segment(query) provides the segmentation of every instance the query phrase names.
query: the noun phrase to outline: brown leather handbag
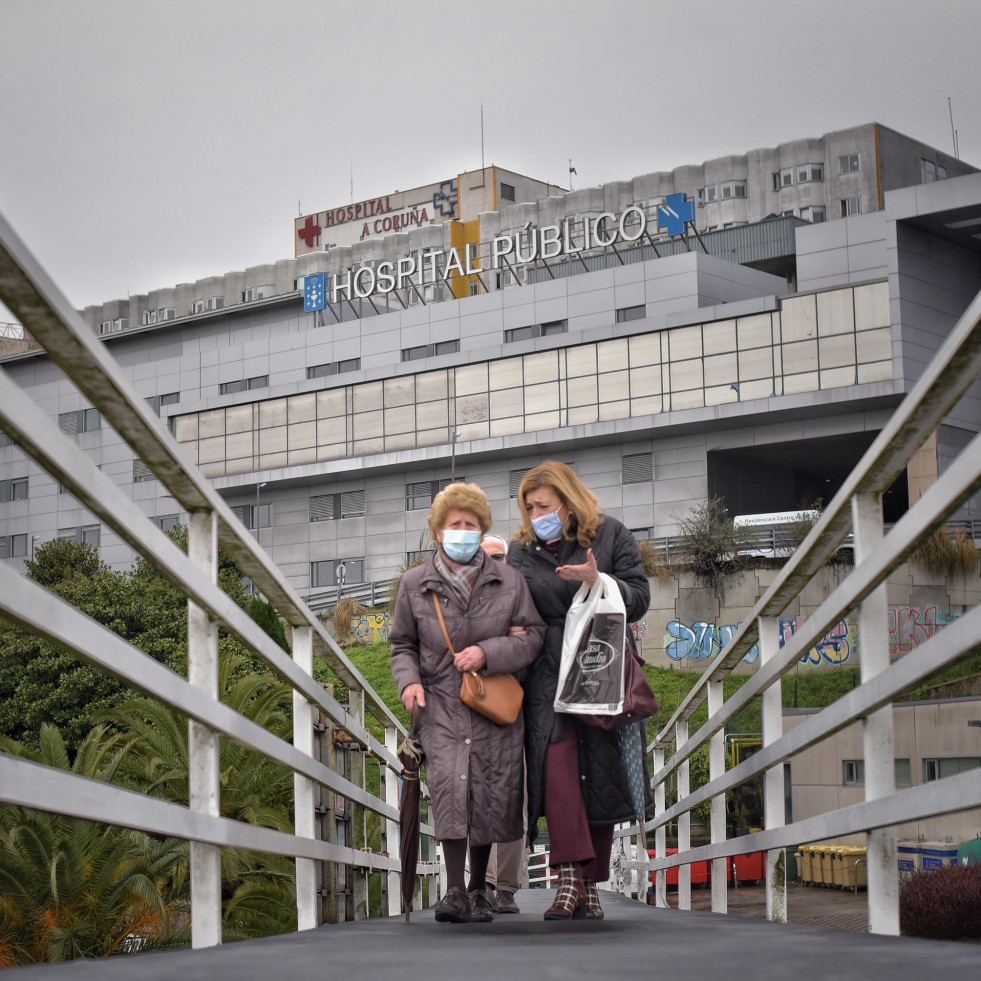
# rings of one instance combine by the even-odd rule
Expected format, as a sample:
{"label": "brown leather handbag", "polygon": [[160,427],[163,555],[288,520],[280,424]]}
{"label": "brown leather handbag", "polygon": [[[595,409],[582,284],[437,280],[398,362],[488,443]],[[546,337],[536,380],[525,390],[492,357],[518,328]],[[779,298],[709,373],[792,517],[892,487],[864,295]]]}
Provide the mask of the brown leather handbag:
{"label": "brown leather handbag", "polygon": [[[488,674],[481,672],[463,672],[460,696],[462,701],[472,709],[490,719],[498,725],[509,725],[515,722],[520,712],[524,696],[523,688],[514,676],[508,673]],[[434,605],[449,652],[455,654],[445,623],[438,596],[432,592]]]}

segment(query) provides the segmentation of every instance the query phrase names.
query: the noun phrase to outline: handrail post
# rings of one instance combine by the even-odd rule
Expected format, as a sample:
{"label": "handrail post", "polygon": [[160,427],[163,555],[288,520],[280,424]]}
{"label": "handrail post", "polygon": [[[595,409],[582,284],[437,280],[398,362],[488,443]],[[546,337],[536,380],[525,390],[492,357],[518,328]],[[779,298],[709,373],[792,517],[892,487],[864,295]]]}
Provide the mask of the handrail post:
{"label": "handrail post", "polygon": [[[727,910],[727,894],[726,857],[712,859],[711,886],[712,912],[725,914]],[[725,794],[721,793],[712,798],[710,804],[710,820],[711,842],[715,844],[726,840],[726,803]],[[725,772],[725,732],[722,728],[711,737],[709,748],[709,781],[722,777]],[[710,717],[722,708],[724,698],[723,681],[714,679],[707,684],[708,712]]]}
{"label": "handrail post", "polygon": [[[869,931],[876,934],[899,935],[899,892],[896,829],[894,825],[869,831],[867,840]],[[895,793],[893,710],[890,704],[863,719],[863,733],[866,801]],[[888,668],[890,663],[889,649],[887,586],[884,582],[860,604],[858,612],[858,631],[861,647],[861,677],[863,684]],[[884,537],[881,497],[878,493],[862,493],[852,498],[852,508],[856,566],[869,557]]]}
{"label": "handrail post", "polygon": [[[685,864],[678,866],[678,909],[691,910],[691,865]],[[679,856],[691,848],[690,831],[691,814],[689,810],[679,816],[677,824],[678,830],[678,850]],[[679,802],[686,799],[690,791],[690,760],[686,758],[677,768],[677,798]],[[688,720],[676,722],[675,731],[675,742],[676,750],[687,741],[689,727]]]}
{"label": "handrail post", "polygon": [[[370,919],[369,898],[369,881],[370,873],[369,869],[352,868],[353,919]],[[360,747],[352,746],[349,752],[350,768],[350,779],[363,789],[366,785],[366,756]],[[354,829],[354,839],[350,844],[356,847],[359,840],[364,850],[370,850],[367,832],[367,813],[364,807],[355,806],[352,825],[356,819],[358,826]],[[363,690],[349,690],[349,712],[362,728],[365,724],[365,702]]]}
{"label": "handrail post", "polygon": [[[392,855],[398,851],[400,861],[402,857],[398,822],[386,817],[382,824],[382,851]],[[388,915],[395,916],[401,911],[401,890],[400,885],[402,876],[397,871],[389,871],[387,875],[387,888],[382,891],[387,893],[387,905]],[[382,799],[387,803],[398,806],[398,775],[392,767],[386,765],[380,787]],[[395,757],[398,752],[398,730],[393,726],[385,726],[385,747]]]}
{"label": "handrail post", "polygon": [[[220,944],[222,939],[222,915],[220,849],[217,845],[191,841],[190,846],[190,879],[192,947],[201,948]],[[188,720],[188,772],[190,809],[210,816],[220,815],[219,735],[204,724]],[[205,610],[188,600],[188,682],[214,699],[218,700],[218,627]],[[214,511],[197,510],[190,513],[188,529],[188,555],[191,562],[213,582],[217,582],[217,528]]]}
{"label": "handrail post", "polygon": [[[766,863],[766,901],[767,919],[776,922],[787,923],[786,860],[784,849],[767,850]],[[767,830],[785,825],[785,801],[783,764],[769,768],[764,775],[764,825]],[[762,694],[762,743],[764,748],[782,738],[782,681],[778,678]],[[759,617],[758,622],[760,662],[763,666],[779,654],[779,620],[775,617]]]}
{"label": "handrail post", "polygon": [[[320,925],[318,886],[315,860],[297,857],[296,864],[297,930],[312,929]],[[294,774],[295,831],[298,836],[315,839],[317,835],[313,780],[298,774]],[[312,758],[314,754],[314,731],[313,706],[300,692],[293,690],[293,741],[296,748]],[[292,643],[294,661],[303,671],[313,676],[313,634],[312,627],[294,627]]]}
{"label": "handrail post", "polygon": [[[655,872],[655,905],[660,908],[667,908],[666,877],[666,870],[660,869]],[[666,809],[666,803],[665,784],[663,778],[657,783],[654,790],[655,806],[655,817],[659,818]],[[655,854],[657,858],[666,858],[666,828],[665,824],[659,824],[655,831]],[[654,750],[653,765],[655,773],[660,772],[663,768],[665,760],[665,751],[663,746],[656,746]]]}

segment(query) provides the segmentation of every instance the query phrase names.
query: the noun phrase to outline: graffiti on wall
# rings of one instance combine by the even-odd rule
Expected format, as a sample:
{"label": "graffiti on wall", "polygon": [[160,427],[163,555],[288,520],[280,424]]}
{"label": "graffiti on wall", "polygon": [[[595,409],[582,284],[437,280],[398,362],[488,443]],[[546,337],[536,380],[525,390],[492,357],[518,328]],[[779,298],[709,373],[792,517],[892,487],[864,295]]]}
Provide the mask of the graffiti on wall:
{"label": "graffiti on wall", "polygon": [[[389,641],[389,614],[368,612],[353,619],[350,632],[345,637],[340,639],[345,645],[368,646]],[[324,622],[331,634],[335,634],[332,623],[329,619]]]}
{"label": "graffiti on wall", "polygon": [[[703,661],[714,658],[728,645],[743,624],[720,625],[699,621],[689,624],[674,620],[667,623],[664,647],[668,657],[674,661],[690,660]],[[894,607],[889,609],[890,655],[894,657],[909,651],[933,636],[956,618],[957,614],[934,605],[921,610],[915,607]],[[816,644],[799,659],[801,664],[813,666],[843,664],[859,652],[857,625],[843,618]],[[804,624],[804,618],[797,617],[779,620],[780,647],[784,646]],[[757,644],[743,658],[744,663],[754,664],[760,655]]]}

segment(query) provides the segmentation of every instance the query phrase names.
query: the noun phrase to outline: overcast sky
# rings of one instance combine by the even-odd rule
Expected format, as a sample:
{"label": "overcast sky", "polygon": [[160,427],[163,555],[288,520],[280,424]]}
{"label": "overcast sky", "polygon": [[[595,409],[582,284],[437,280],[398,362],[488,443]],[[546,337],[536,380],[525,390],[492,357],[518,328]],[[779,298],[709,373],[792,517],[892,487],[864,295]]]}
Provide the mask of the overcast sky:
{"label": "overcast sky", "polygon": [[485,162],[568,187],[570,158],[581,188],[875,121],[952,153],[951,98],[961,158],[981,166],[981,105],[978,63],[980,0],[685,0],[499,0],[486,4],[382,0],[360,3],[317,0],[0,0],[0,211],[77,307],[293,256],[292,217],[448,178]]}

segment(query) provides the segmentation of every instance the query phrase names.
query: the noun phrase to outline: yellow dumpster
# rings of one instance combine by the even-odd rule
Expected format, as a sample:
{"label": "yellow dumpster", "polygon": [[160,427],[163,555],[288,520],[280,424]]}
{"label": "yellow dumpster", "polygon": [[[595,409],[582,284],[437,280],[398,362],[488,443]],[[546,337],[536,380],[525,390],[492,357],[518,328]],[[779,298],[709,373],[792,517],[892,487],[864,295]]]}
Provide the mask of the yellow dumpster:
{"label": "yellow dumpster", "polygon": [[859,887],[867,887],[867,848],[863,846],[843,846],[838,849],[834,860],[835,884],[842,888],[855,889]]}
{"label": "yellow dumpster", "polygon": [[813,881],[810,848],[809,846],[800,846],[795,853],[800,878],[802,883],[809,884]]}
{"label": "yellow dumpster", "polygon": [[825,885],[834,886],[835,882],[834,873],[834,863],[837,850],[839,846],[826,845],[820,847],[821,871],[821,877],[820,881]]}

